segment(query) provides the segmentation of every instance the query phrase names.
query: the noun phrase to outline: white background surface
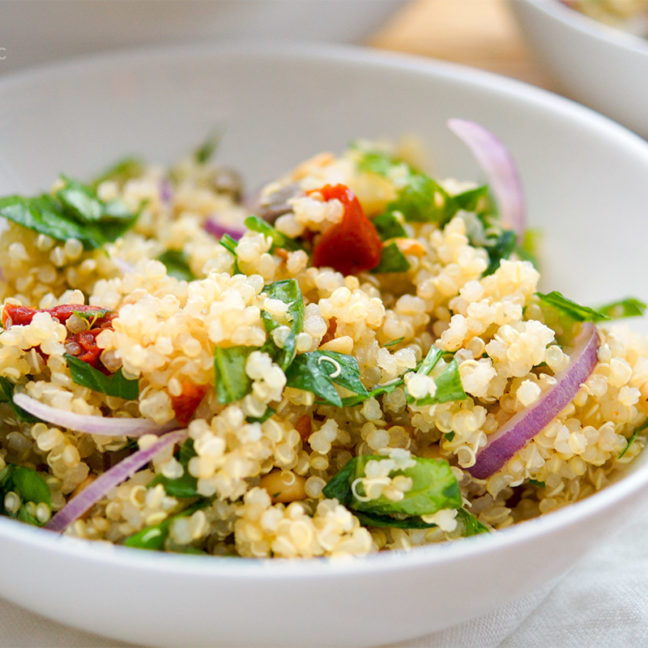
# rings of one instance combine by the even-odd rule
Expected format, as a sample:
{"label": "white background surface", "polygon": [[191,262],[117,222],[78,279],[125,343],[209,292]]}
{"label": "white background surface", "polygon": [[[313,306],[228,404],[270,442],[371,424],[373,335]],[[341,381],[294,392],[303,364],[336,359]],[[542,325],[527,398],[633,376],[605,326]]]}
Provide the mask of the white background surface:
{"label": "white background surface", "polygon": [[[648,532],[648,508],[643,507],[634,520],[575,566],[571,572],[555,586],[549,586],[487,616],[448,630],[412,641],[392,645],[388,648],[582,648],[619,648],[645,645],[648,634],[648,553],[645,549]],[[68,628],[26,611],[8,602],[0,601],[0,626],[2,633],[0,644],[4,648],[130,648],[135,645],[105,639]]]}

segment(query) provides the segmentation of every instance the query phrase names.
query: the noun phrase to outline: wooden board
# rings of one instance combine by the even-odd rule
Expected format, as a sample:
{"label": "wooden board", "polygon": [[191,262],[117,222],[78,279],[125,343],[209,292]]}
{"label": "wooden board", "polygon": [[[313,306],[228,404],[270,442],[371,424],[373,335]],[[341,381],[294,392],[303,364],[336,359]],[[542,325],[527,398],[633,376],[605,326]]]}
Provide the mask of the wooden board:
{"label": "wooden board", "polygon": [[416,54],[464,64],[484,69],[526,81],[545,88],[554,89],[550,79],[535,60],[527,47],[505,0],[414,0],[392,19],[369,41],[370,45],[378,48]]}

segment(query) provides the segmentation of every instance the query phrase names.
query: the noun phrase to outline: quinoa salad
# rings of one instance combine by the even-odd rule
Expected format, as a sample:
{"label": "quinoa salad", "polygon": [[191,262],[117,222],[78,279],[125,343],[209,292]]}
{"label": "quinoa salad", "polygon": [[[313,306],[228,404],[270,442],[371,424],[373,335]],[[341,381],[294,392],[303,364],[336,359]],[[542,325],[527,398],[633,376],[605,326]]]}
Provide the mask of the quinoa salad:
{"label": "quinoa salad", "polygon": [[566,5],[600,22],[638,36],[648,39],[648,0],[559,0]]}
{"label": "quinoa salad", "polygon": [[341,154],[319,153],[255,192],[245,192],[237,172],[213,161],[212,141],[168,169],[125,158],[100,177],[84,183],[62,175],[45,195],[0,197],[0,293],[0,513],[53,533],[158,551],[261,558],[338,556],[397,550],[493,532],[571,504],[603,488],[641,453],[648,414],[648,340],[611,319],[643,315],[645,304],[633,297],[609,304],[583,305],[539,282],[538,233],[526,228],[522,188],[510,155],[496,137],[475,123],[454,119],[448,125],[477,158],[489,183],[434,178],[423,172],[412,147],[357,141]]}

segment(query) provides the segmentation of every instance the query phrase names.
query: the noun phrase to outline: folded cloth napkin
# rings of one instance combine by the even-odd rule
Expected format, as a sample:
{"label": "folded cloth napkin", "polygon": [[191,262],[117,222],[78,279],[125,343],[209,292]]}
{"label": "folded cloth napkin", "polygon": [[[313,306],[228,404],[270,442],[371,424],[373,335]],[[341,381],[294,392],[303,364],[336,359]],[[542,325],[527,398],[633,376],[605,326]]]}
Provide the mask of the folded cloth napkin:
{"label": "folded cloth napkin", "polygon": [[[645,507],[638,511],[635,520],[581,561],[556,585],[547,586],[485,616],[437,633],[384,648],[610,648],[620,648],[645,645],[648,634],[648,551],[645,540],[648,535],[648,511]],[[4,648],[135,648],[130,644],[113,641],[65,627],[24,610],[0,599],[0,645]]]}

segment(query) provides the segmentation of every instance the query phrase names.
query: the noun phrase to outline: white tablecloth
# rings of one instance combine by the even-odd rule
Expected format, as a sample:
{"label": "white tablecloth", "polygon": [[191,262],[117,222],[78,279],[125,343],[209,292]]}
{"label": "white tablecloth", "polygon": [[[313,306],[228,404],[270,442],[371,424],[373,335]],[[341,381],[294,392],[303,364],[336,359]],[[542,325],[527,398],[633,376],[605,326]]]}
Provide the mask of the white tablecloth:
{"label": "white tablecloth", "polygon": [[[545,588],[489,615],[445,631],[411,641],[400,643],[389,648],[620,648],[648,645],[648,511],[644,509],[624,529],[578,563],[567,576],[552,588]],[[131,644],[108,640],[68,628],[35,615],[0,599],[0,647],[5,648],[134,648]]]}

